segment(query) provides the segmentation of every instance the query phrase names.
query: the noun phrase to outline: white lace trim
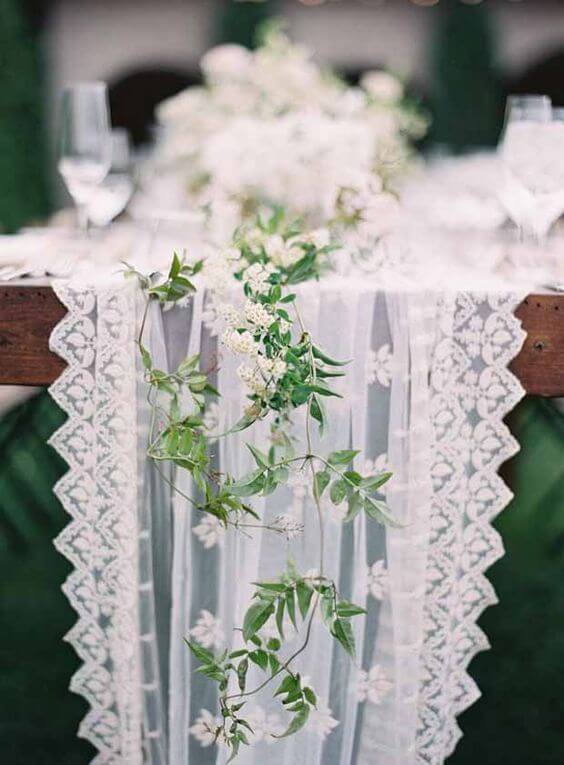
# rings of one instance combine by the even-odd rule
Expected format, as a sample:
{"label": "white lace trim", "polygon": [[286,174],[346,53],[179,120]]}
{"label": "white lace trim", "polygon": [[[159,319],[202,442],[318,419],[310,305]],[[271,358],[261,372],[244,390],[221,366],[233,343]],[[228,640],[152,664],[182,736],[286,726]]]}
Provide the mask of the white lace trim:
{"label": "white lace trim", "polygon": [[74,568],[63,588],[79,619],[67,636],[83,663],[71,680],[71,690],[85,697],[92,707],[80,725],[79,735],[91,742],[98,752],[93,762],[135,765],[141,762],[141,718],[137,578],[138,544],[136,478],[136,391],[134,331],[135,325],[135,294],[130,285],[99,289],[81,288],[62,283],[54,283],[55,292],[69,312],[53,331],[50,343],[52,349],[67,362],[68,367],[50,389],[51,395],[68,415],[67,421],[49,441],[69,465],[69,472],[56,484],[55,493],[72,519],[55,541],[56,548],[70,560]]}
{"label": "white lace trim", "polygon": [[434,431],[432,476],[433,489],[425,606],[423,657],[417,750],[419,763],[439,765],[452,753],[461,734],[455,718],[481,695],[466,668],[476,653],[488,647],[487,637],[475,623],[485,608],[497,601],[494,591],[484,573],[504,552],[502,540],[490,523],[513,497],[497,472],[502,463],[517,452],[519,447],[502,420],[526,393],[507,366],[520,350],[525,336],[513,312],[521,297],[461,293],[443,300],[440,310],[440,333],[432,367],[432,420]]}

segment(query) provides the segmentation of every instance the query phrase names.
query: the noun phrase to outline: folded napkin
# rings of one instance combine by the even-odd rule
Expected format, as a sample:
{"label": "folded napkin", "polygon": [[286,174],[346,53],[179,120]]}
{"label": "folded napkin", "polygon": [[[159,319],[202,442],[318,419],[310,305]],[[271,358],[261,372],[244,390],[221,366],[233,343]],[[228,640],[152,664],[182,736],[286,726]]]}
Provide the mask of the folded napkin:
{"label": "folded napkin", "polygon": [[6,281],[28,276],[39,277],[48,275],[60,277],[68,276],[81,256],[82,245],[67,231],[48,229],[40,229],[36,231],[28,231],[13,235],[6,235],[0,236],[0,281]]}

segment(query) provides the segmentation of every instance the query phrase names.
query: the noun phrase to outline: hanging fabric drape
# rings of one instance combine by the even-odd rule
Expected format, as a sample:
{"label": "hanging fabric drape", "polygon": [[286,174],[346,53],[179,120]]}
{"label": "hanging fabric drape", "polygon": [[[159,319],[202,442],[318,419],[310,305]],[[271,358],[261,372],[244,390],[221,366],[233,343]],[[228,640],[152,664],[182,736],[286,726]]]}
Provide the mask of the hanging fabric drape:
{"label": "hanging fabric drape", "polygon": [[[284,730],[284,714],[270,692],[257,694],[246,705],[253,732],[238,759],[244,765],[344,765],[439,765],[451,752],[459,735],[456,718],[478,695],[466,669],[474,653],[488,644],[475,621],[494,596],[483,572],[503,551],[491,521],[511,497],[497,474],[498,466],[518,448],[502,421],[524,392],[507,367],[522,345],[523,334],[513,314],[518,295],[381,288],[374,278],[331,277],[296,289],[306,327],[333,357],[353,360],[336,387],[344,397],[330,402],[329,431],[316,449],[357,448],[376,470],[388,466],[393,473],[385,497],[401,528],[385,528],[362,516],[345,525],[339,507],[323,502],[324,570],[338,583],[342,596],[367,608],[367,615],[355,623],[357,658],[352,662],[334,642],[320,620],[314,621],[309,645],[295,665],[315,690],[319,701],[307,729],[281,742],[268,735]],[[288,486],[254,505],[266,523],[283,514],[304,525],[303,534],[287,544],[267,530],[225,531],[214,518],[204,516],[170,488],[170,481],[190,497],[192,481],[181,473],[157,471],[143,457],[149,430],[149,409],[140,371],[136,366],[135,330],[140,310],[132,286],[117,283],[109,287],[56,287],[69,313],[53,334],[52,346],[70,365],[51,391],[70,418],[52,441],[71,468],[56,490],[72,520],[56,544],[75,566],[65,589],[80,618],[68,637],[84,662],[71,686],[86,697],[92,707],[80,731],[99,749],[99,762],[198,765],[225,762],[225,751],[215,745],[206,727],[218,715],[215,685],[193,672],[197,665],[183,641],[188,635],[210,648],[239,647],[242,618],[253,591],[252,582],[279,574],[290,556],[300,573],[320,570],[318,522],[306,479],[299,469],[292,472]],[[206,311],[205,296],[199,292],[187,305],[163,312],[155,305],[148,318],[146,341],[158,367],[172,370],[185,355],[201,352],[203,368],[214,369],[221,399],[208,410],[207,427],[221,434],[240,417],[246,401],[236,374],[237,360],[222,349]],[[252,467],[246,441],[264,446],[270,434],[267,423],[217,442],[213,458],[217,469],[238,476]],[[251,688],[264,676],[256,667],[248,675]],[[287,625],[291,650],[301,638]],[[303,422],[297,417],[293,436],[303,438]],[[268,636],[275,626],[267,622],[260,634]]]}

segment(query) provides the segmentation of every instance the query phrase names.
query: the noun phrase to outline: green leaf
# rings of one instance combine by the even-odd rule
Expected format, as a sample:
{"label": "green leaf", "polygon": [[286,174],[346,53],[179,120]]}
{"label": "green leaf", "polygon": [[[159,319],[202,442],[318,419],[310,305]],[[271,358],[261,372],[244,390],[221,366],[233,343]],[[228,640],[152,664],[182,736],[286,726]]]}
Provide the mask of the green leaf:
{"label": "green leaf", "polygon": [[249,659],[252,661],[264,671],[268,668],[268,655],[266,651],[260,649],[249,653]]}
{"label": "green leaf", "polygon": [[329,472],[325,470],[316,473],[314,477],[314,495],[319,499],[330,482],[331,478]]}
{"label": "green leaf", "polygon": [[310,707],[305,705],[302,709],[296,713],[286,731],[276,738],[282,738],[287,737],[294,734],[306,725],[309,715]]}
{"label": "green leaf", "polygon": [[290,293],[290,294],[284,297],[279,301],[282,303],[290,303],[294,301],[296,297],[296,293]]}
{"label": "green leaf", "polygon": [[286,605],[289,617],[295,629],[297,629],[296,617],[295,610],[295,593],[294,589],[289,589],[286,594]]}
{"label": "green leaf", "polygon": [[383,472],[376,475],[369,477],[363,479],[360,485],[364,489],[368,489],[375,490],[387,482],[393,476],[393,472]]}
{"label": "green leaf", "polygon": [[225,435],[227,435],[243,431],[255,423],[258,418],[245,414],[236,424],[229,429]]}
{"label": "green leaf", "polygon": [[296,591],[299,609],[303,620],[304,619],[309,609],[313,594],[313,590],[304,580],[296,582]]}
{"label": "green leaf", "polygon": [[299,406],[306,402],[311,394],[309,388],[303,385],[297,385],[292,392],[291,397],[292,402],[295,406]]}
{"label": "green leaf", "polygon": [[365,609],[351,602],[344,600],[337,602],[336,610],[339,617],[349,617],[367,613]]}
{"label": "green leaf", "polygon": [[309,687],[305,687],[304,689],[304,693],[305,697],[309,704],[315,707],[317,702],[317,699],[315,694],[311,688]]}
{"label": "green leaf", "polygon": [[264,489],[265,481],[262,470],[253,471],[258,474],[251,480],[249,480],[249,475],[240,481],[234,483],[229,486],[229,489],[232,494],[237,497],[248,497],[259,493]]}
{"label": "green leaf", "polygon": [[331,632],[351,657],[354,657],[355,653],[355,645],[353,632],[349,619],[337,618],[332,625]]}
{"label": "green leaf", "polygon": [[229,656],[230,659],[238,658],[247,654],[249,654],[248,653],[247,649],[241,649],[230,653]]}
{"label": "green leaf", "polygon": [[296,679],[290,675],[286,675],[282,681],[280,685],[274,694],[275,697],[279,695],[287,694],[295,690],[298,686]]}
{"label": "green leaf", "polygon": [[278,593],[285,592],[288,586],[288,585],[278,582],[253,582],[253,584],[263,589]]}
{"label": "green leaf", "polygon": [[298,687],[297,689],[288,694],[286,698],[281,702],[285,705],[289,705],[293,704],[297,701],[302,701],[302,690]]}
{"label": "green leaf", "polygon": [[270,638],[267,642],[267,648],[271,651],[277,651],[279,650],[281,646],[281,642],[279,639],[275,638]]}
{"label": "green leaf", "polygon": [[336,479],[332,484],[330,490],[330,497],[333,504],[338,505],[345,499],[347,491],[347,485],[344,479]]}
{"label": "green leaf", "polygon": [[247,658],[244,658],[239,664],[237,669],[238,683],[240,690],[244,693],[246,682],[246,677],[248,669],[249,663]]}
{"label": "green leaf", "polygon": [[375,520],[384,525],[388,525],[395,528],[402,528],[403,524],[400,523],[393,518],[386,503],[376,500],[370,497],[366,497],[364,503],[365,510],[368,515]]}
{"label": "green leaf", "polygon": [[325,417],[324,413],[323,408],[320,401],[316,395],[313,395],[311,399],[310,406],[310,412],[312,416],[319,424],[319,430],[322,435],[325,424]]}
{"label": "green leaf", "polygon": [[275,618],[278,631],[282,640],[284,640],[283,623],[284,617],[285,601],[282,597],[278,601],[278,605],[276,611],[276,616]]}
{"label": "green leaf", "polygon": [[199,360],[199,354],[195,354],[195,355],[188,357],[181,362],[177,369],[177,374],[183,377],[191,373],[197,367]]}
{"label": "green leaf", "polygon": [[271,672],[271,674],[275,674],[278,670],[280,666],[280,663],[275,653],[271,653],[268,655]]}
{"label": "green leaf", "polygon": [[350,363],[350,361],[338,361],[333,359],[326,354],[317,347],[312,345],[312,351],[315,358],[330,366],[334,366],[338,367],[340,366],[344,366]]}
{"label": "green leaf", "polygon": [[182,264],[178,257],[177,253],[174,253],[171,265],[168,276],[169,279],[175,279],[179,275],[181,270]]}
{"label": "green leaf", "polygon": [[250,640],[266,622],[274,612],[274,605],[271,601],[259,600],[249,607],[245,615],[243,626],[243,636],[246,641]]}
{"label": "green leaf", "polygon": [[333,391],[326,387],[319,385],[309,385],[307,386],[310,390],[310,392],[317,393],[320,395],[328,397],[335,397],[342,398],[342,395],[334,391]]}
{"label": "green leaf", "polygon": [[348,471],[344,473],[344,477],[351,483],[357,486],[361,485],[362,480],[362,476],[358,472],[354,471]]}
{"label": "green leaf", "polygon": [[195,671],[217,682],[221,682],[225,679],[225,675],[218,666],[214,665],[202,665]]}
{"label": "green leaf", "polygon": [[359,513],[363,506],[363,501],[361,496],[359,492],[354,492],[349,495],[348,500],[348,511],[346,516],[343,522],[347,523],[351,522]]}
{"label": "green leaf", "polygon": [[151,370],[152,368],[152,359],[150,354],[144,346],[141,344],[139,345],[143,364],[146,369]]}
{"label": "green leaf", "polygon": [[342,451],[332,452],[328,457],[328,462],[332,465],[345,465],[349,464],[360,451],[358,450],[340,450]]}
{"label": "green leaf", "polygon": [[259,467],[263,467],[265,468],[269,466],[268,456],[262,452],[257,448],[251,444],[247,443],[246,446],[251,452],[253,456]]}
{"label": "green leaf", "polygon": [[193,654],[202,662],[206,664],[213,663],[215,660],[213,653],[212,653],[197,643],[184,639],[185,642]]}
{"label": "green leaf", "polygon": [[325,622],[329,622],[333,619],[334,611],[334,600],[333,595],[331,591],[327,591],[327,592],[323,594],[321,601],[321,615]]}

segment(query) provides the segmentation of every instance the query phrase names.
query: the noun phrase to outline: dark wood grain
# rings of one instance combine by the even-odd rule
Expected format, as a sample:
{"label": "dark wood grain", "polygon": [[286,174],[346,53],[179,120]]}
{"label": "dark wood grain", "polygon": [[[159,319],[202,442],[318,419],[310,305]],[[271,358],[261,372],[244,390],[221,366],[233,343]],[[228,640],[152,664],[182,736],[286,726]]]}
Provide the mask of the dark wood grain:
{"label": "dark wood grain", "polygon": [[16,385],[45,386],[50,384],[61,374],[66,364],[57,356],[49,350],[49,337],[54,326],[64,317],[66,310],[49,286],[24,286],[7,284],[0,287],[0,385]]}
{"label": "dark wood grain", "polygon": [[528,296],[516,311],[516,316],[521,320],[527,336],[522,350],[511,365],[512,370],[520,380],[528,394],[543,397],[564,397],[564,294],[540,294]]}
{"label": "dark wood grain", "polygon": [[[49,350],[49,338],[52,330],[65,314],[65,309],[49,286],[7,285],[0,287],[0,384],[44,386],[52,383],[64,369],[64,362]],[[564,396],[564,294],[541,294],[529,296],[517,309],[516,314],[522,322],[527,335],[522,351],[511,365],[512,370],[519,378],[528,394],[545,397],[555,397]]]}

